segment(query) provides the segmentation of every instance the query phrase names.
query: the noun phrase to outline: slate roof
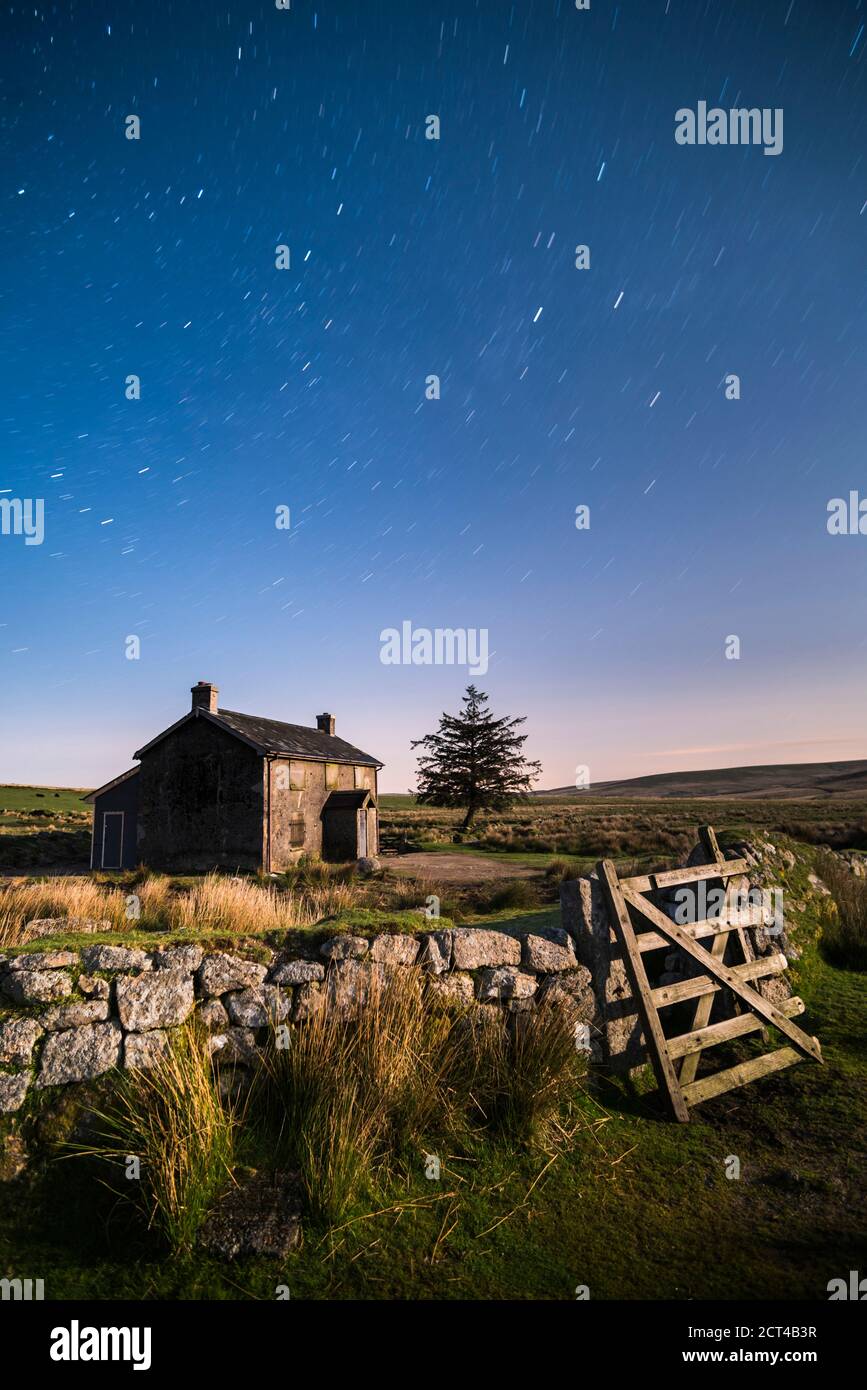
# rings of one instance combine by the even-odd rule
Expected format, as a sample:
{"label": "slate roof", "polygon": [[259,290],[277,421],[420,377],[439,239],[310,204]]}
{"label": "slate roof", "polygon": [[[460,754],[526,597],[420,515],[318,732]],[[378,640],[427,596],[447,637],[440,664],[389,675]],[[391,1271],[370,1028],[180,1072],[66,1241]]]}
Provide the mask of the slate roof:
{"label": "slate roof", "polygon": [[332,791],[323,806],[323,810],[332,809],[355,809],[362,808],[367,804],[374,805],[371,792],[366,789]]}
{"label": "slate roof", "polygon": [[286,756],[318,761],[351,763],[380,768],[384,765],[371,755],[367,754],[340,738],[325,733],[317,729],[222,709],[214,713],[200,709],[195,709],[151,740],[133,755],[136,759],[192,718],[204,718],[247,742],[263,755]]}
{"label": "slate roof", "polygon": [[135,767],[109,781],[109,782],[80,798],[81,802],[93,803],[97,797],[139,774],[141,768]]}
{"label": "slate roof", "polygon": [[381,767],[380,762],[339,737],[325,733],[317,729],[221,709],[211,718],[245,738],[268,754],[294,756],[322,761],[345,762]]}

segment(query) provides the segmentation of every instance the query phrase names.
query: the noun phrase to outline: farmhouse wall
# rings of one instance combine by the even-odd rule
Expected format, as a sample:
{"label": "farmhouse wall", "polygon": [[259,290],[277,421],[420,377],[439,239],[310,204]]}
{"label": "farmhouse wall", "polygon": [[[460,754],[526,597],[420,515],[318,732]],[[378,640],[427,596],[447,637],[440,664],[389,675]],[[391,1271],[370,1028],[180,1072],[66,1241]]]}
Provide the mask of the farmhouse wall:
{"label": "farmhouse wall", "polygon": [[[295,863],[302,854],[320,856],[323,852],[323,836],[322,809],[332,792],[367,789],[376,797],[376,769],[369,766],[275,758],[270,761],[270,776],[271,871],[280,872]],[[353,811],[342,846],[345,860],[356,859],[358,841]],[[294,828],[303,821],[304,843],[298,844]],[[332,857],[338,857],[332,841]],[[375,811],[370,817],[375,828]]]}
{"label": "farmhouse wall", "polygon": [[144,753],[141,760],[139,802],[139,860],[175,871],[205,871],[215,867],[258,871],[262,866],[265,810],[263,760],[254,750],[206,719],[197,719],[184,724]]}

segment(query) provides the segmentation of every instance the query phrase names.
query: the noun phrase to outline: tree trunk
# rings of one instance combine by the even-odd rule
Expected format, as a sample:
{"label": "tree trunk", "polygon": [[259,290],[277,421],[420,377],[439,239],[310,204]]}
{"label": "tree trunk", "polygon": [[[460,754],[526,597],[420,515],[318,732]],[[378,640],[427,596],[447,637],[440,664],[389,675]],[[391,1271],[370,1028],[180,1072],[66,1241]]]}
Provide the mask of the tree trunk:
{"label": "tree trunk", "polygon": [[462,833],[467,831],[470,827],[476,812],[476,807],[472,804],[470,804],[465,817],[461,825],[460,829]]}

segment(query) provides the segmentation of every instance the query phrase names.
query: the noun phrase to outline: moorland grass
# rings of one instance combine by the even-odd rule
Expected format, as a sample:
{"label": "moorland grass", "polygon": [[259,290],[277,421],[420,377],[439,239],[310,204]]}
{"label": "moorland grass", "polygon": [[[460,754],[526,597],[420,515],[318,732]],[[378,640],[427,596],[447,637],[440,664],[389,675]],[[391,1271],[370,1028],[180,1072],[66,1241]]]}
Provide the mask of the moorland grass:
{"label": "moorland grass", "polygon": [[[233,1181],[237,1132],[242,1116],[233,1101],[221,1098],[218,1079],[209,1054],[207,1034],[193,1023],[173,1031],[167,1052],[151,1069],[119,1072],[107,1109],[95,1114],[96,1136],[94,1143],[79,1148],[79,1155],[99,1159],[112,1173],[118,1194],[131,1198],[142,1207],[148,1226],[157,1228],[173,1254],[190,1254],[202,1223],[215,1201]],[[126,1181],[130,1157],[139,1161],[141,1173]]]}

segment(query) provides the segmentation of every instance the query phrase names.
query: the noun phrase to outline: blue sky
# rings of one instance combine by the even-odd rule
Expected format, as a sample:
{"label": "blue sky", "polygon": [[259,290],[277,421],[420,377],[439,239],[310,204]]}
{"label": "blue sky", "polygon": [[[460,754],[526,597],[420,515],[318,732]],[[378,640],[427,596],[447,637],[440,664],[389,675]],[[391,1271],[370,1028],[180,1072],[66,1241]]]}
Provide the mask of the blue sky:
{"label": "blue sky", "polygon": [[[569,784],[582,763],[596,780],[679,768],[867,756],[864,722],[866,536],[828,536],[827,501],[867,487],[863,418],[866,195],[863,3],[594,2],[586,14],[561,3],[327,4],[137,7],[91,3],[10,10],[4,64],[0,496],[45,498],[45,543],[0,535],[0,706],[5,728],[1,780],[93,785],[126,768],[134,749],[186,710],[193,681],[214,680],[225,706],[306,724],[328,707],[340,732],[384,761],[383,788],[412,785],[411,739],[429,731],[471,678],[457,668],[383,666],[379,632],[398,625],[487,628],[493,657],[481,684],[498,713],[527,714],[528,753],[544,762],[543,785]],[[699,102],[784,109],[784,149],[677,146],[674,111]],[[741,400],[725,400],[724,377],[741,376]],[[141,140],[124,139],[126,115],[141,116]],[[441,376],[441,400],[424,400],[428,374]],[[292,270],[274,269],[279,243],[291,247]],[[141,400],[124,399],[128,374],[141,376]],[[591,268],[575,269],[575,245],[590,245]],[[424,139],[428,114],[441,117],[441,140]],[[741,660],[724,659],[727,635],[740,636]],[[574,528],[576,505],[590,506],[590,530]],[[274,528],[277,506],[291,507],[291,529]],[[140,637],[140,660],[125,658],[128,636]]]}

